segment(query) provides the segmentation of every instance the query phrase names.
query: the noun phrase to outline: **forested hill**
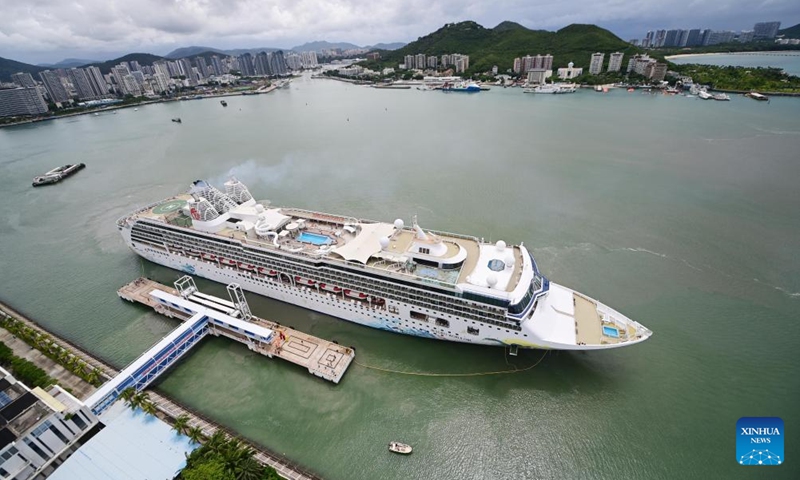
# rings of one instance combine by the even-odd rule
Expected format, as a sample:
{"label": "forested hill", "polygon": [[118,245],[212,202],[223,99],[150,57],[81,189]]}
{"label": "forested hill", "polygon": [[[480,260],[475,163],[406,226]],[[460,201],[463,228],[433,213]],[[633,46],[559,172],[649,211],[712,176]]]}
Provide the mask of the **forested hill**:
{"label": "forested hill", "polygon": [[28,64],[0,57],[0,81],[6,82],[10,82],[12,74],[19,72],[26,72],[32,74],[34,78],[38,78],[37,73],[47,69],[46,68]]}
{"label": "forested hill", "polygon": [[617,51],[624,52],[627,56],[640,51],[607,30],[593,25],[572,24],[556,32],[540,30],[532,30],[513,22],[502,22],[494,28],[486,28],[472,21],[448,24],[438,30],[415,41],[398,50],[382,53],[381,66],[396,66],[403,61],[405,55],[415,55],[421,53],[438,56],[443,54],[458,53],[470,56],[470,72],[479,72],[490,70],[496,64],[502,72],[512,67],[514,58],[527,55],[550,54],[554,57],[554,68],[564,67],[570,62],[574,62],[577,67],[588,67],[592,53],[599,52],[608,54]]}

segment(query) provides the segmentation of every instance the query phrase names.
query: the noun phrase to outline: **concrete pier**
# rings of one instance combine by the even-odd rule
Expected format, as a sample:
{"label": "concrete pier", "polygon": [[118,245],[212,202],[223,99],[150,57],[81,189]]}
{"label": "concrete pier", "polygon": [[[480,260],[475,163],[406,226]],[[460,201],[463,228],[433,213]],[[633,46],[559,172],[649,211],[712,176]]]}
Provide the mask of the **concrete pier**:
{"label": "concrete pier", "polygon": [[145,278],[139,278],[119,289],[118,294],[122,299],[143,304],[166,316],[186,321],[198,312],[203,311],[212,317],[208,323],[210,335],[224,336],[245,344],[252,350],[270,358],[280,358],[307,369],[311,374],[332,382],[338,383],[355,357],[355,353],[352,349],[255,316],[250,316],[245,322],[260,327],[259,332],[272,331],[272,336],[263,341],[264,335],[244,330],[236,317],[236,307],[232,302],[195,291],[183,296],[175,289]]}

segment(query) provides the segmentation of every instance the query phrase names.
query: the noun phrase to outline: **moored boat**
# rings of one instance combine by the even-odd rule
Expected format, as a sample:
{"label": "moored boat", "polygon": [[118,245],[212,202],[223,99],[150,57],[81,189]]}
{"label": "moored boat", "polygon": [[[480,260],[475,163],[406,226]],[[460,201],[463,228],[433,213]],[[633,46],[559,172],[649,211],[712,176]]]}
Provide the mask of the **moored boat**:
{"label": "moored boat", "polygon": [[412,446],[399,442],[393,442],[388,443],[388,449],[392,452],[406,455],[412,453]]}
{"label": "moored boat", "polygon": [[713,95],[713,99],[719,101],[728,101],[730,100],[730,96],[724,93],[718,93]]}
{"label": "moored boat", "polygon": [[765,95],[761,94],[757,92],[750,92],[745,94],[745,96],[758,101],[769,101],[769,97]]}
{"label": "moored boat", "polygon": [[85,164],[81,163],[79,164],[68,164],[51,170],[40,176],[34,177],[32,186],[36,187],[56,183],[72,175],[85,168]]}
{"label": "moored boat", "polygon": [[[118,220],[117,226],[130,249],[150,261],[226,284],[235,281],[246,290],[369,327],[433,339],[488,345],[564,350],[601,350],[637,344],[651,337],[652,331],[599,301],[551,281],[541,274],[531,252],[523,244],[507,245],[504,241],[486,242],[480,237],[422,229],[415,218],[409,227],[401,218],[389,223],[256,202],[243,183],[233,179],[225,183],[224,193],[204,181],[195,181],[189,191],[142,208]],[[218,257],[216,263],[200,258],[201,252]],[[298,239],[299,229],[311,237],[306,242]]]}

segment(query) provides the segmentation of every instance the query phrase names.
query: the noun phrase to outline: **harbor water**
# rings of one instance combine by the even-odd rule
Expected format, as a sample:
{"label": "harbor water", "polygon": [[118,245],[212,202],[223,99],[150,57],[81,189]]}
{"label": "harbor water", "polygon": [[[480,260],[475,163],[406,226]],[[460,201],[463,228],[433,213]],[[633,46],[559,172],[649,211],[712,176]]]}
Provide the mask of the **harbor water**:
{"label": "harbor water", "polygon": [[[796,344],[800,334],[800,99],[775,97],[768,104],[735,95],[729,103],[615,90],[607,94],[586,90],[570,95],[531,95],[502,87],[475,94],[411,90],[380,90],[305,77],[267,95],[227,98],[227,109],[214,99],[161,104],[0,129],[0,298],[56,332],[122,367],[176,326],[174,321],[118,299],[115,290],[141,274],[169,284],[181,274],[139,259],[124,244],[114,221],[136,208],[185,190],[192,180],[203,178],[219,185],[232,174],[247,184],[256,197],[273,203],[385,221],[416,216],[424,228],[471,234],[493,241],[524,242],[547,277],[600,300],[653,330],[654,337],[640,345],[611,351],[549,354],[532,370],[513,374],[458,377],[395,374],[353,365],[338,386],[282,362],[270,360],[226,339],[208,339],[158,383],[166,393],[229,427],[331,479],[702,478],[798,478],[800,474],[800,362]],[[356,348],[359,364],[418,373],[476,373],[529,367],[542,357],[541,351],[524,351],[513,358],[500,349],[434,341],[373,330],[248,293],[254,314]],[[735,421],[744,416],[782,416],[787,432],[785,465],[763,469],[738,466],[735,456]],[[33,189],[31,178],[61,164],[80,162],[87,168],[57,185]],[[407,457],[390,454],[386,445],[392,440],[412,444],[415,453]],[[201,291],[224,297],[224,286],[198,280]]]}

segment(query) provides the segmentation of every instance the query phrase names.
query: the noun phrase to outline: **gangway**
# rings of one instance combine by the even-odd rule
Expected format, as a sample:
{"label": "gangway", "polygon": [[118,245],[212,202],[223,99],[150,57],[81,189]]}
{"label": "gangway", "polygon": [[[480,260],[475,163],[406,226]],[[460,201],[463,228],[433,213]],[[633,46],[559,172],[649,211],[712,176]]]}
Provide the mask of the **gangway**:
{"label": "gangway", "polygon": [[[271,358],[278,357],[306,368],[310,374],[338,384],[355,356],[354,349],[337,344],[252,315],[240,287],[234,283],[228,288],[232,302],[198,292],[192,278],[187,276],[175,282],[175,289],[145,278],[140,278],[119,289],[118,294],[122,299],[147,305],[163,315],[184,321],[181,325],[171,332],[94,393],[85,403],[97,414],[101,413],[127,388],[142,390],[184,355],[203,338],[209,334],[216,336],[224,336],[244,344],[251,350]],[[235,305],[236,309],[232,311],[230,305]]]}

